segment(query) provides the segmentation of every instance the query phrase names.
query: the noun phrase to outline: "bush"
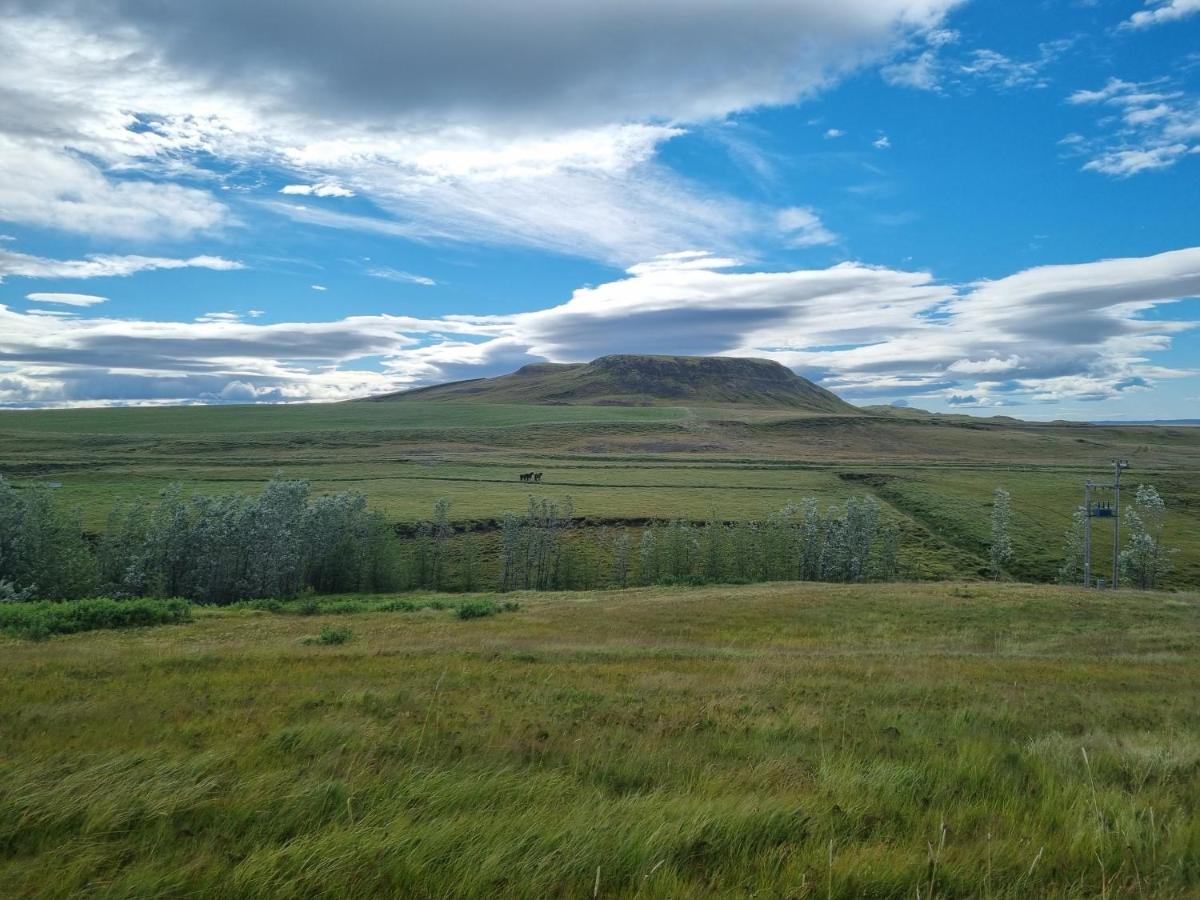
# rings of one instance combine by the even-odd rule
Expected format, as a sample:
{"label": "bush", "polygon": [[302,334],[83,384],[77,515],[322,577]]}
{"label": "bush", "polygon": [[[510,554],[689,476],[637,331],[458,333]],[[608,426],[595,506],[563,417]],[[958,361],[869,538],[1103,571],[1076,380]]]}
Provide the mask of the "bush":
{"label": "bush", "polygon": [[456,608],[456,614],[459,619],[466,620],[491,616],[501,612],[515,611],[520,609],[520,603],[510,600],[499,602],[487,599],[473,599],[460,602]]}
{"label": "bush", "polygon": [[118,600],[103,598],[66,602],[6,603],[0,607],[0,630],[11,635],[33,640],[42,640],[56,634],[69,634],[94,630],[152,626],[191,621],[191,607],[186,601],[177,599],[169,600],[144,599]]}
{"label": "bush", "polygon": [[499,605],[490,600],[481,599],[464,601],[458,605],[456,614],[459,619],[465,620],[486,617],[494,615],[500,611]]}
{"label": "bush", "polygon": [[328,646],[346,644],[353,636],[353,631],[348,627],[336,628],[325,626],[317,637],[311,637],[304,640],[305,644],[313,645],[314,644]]}

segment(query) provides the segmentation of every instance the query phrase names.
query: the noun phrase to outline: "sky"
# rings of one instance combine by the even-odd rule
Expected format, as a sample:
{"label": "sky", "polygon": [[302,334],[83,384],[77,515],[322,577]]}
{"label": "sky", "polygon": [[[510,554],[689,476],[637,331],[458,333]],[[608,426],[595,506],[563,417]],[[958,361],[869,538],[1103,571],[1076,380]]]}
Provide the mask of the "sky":
{"label": "sky", "polygon": [[531,361],[580,362],[613,352],[771,357],[858,404],[887,403],[971,414],[1090,420],[1200,418],[1200,0],[838,0],[440,0],[436,5],[363,0],[210,0],[182,5],[149,0],[0,0],[0,406],[331,401],[511,371]]}

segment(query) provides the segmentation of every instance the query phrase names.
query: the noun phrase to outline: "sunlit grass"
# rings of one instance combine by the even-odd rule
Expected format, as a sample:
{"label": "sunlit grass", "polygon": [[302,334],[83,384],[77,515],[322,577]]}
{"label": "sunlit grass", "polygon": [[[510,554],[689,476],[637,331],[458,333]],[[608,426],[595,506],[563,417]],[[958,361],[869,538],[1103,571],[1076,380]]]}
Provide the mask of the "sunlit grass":
{"label": "sunlit grass", "polygon": [[[55,638],[39,645],[0,638],[0,896],[677,897],[717,896],[854,897],[1184,897],[1200,885],[1200,705],[1200,599],[1196,595],[1094,594],[1024,586],[789,585],[520,596],[519,611],[464,621],[451,608],[300,616],[293,611],[200,610],[191,624]],[[303,643],[324,628],[350,630],[345,644]]]}

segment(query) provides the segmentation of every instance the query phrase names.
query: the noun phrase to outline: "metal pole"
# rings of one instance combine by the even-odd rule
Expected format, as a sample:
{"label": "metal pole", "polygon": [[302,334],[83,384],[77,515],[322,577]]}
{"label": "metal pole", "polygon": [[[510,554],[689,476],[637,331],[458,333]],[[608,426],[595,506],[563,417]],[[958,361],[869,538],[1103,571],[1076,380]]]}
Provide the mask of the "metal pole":
{"label": "metal pole", "polygon": [[1127,467],[1128,463],[1120,459],[1114,459],[1114,510],[1112,574],[1112,588],[1117,590],[1118,584],[1120,541],[1120,479],[1122,470]]}
{"label": "metal pole", "polygon": [[1091,488],[1093,484],[1089,481],[1085,481],[1084,501],[1085,519],[1083,573],[1084,588],[1091,588],[1091,527],[1092,523],[1091,508]]}

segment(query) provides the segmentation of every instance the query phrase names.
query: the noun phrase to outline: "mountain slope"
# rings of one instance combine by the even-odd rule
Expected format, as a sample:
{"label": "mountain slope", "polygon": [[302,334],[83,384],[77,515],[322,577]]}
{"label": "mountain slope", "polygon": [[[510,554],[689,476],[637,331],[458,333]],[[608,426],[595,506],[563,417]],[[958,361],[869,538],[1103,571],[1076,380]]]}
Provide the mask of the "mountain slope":
{"label": "mountain slope", "polygon": [[472,401],[479,402],[646,406],[655,405],[740,405],[831,413],[852,413],[858,410],[830,392],[771,360],[747,358],[627,355],[614,355],[579,364],[534,364],[504,376],[455,382],[370,398],[374,402],[418,401],[435,402]]}

